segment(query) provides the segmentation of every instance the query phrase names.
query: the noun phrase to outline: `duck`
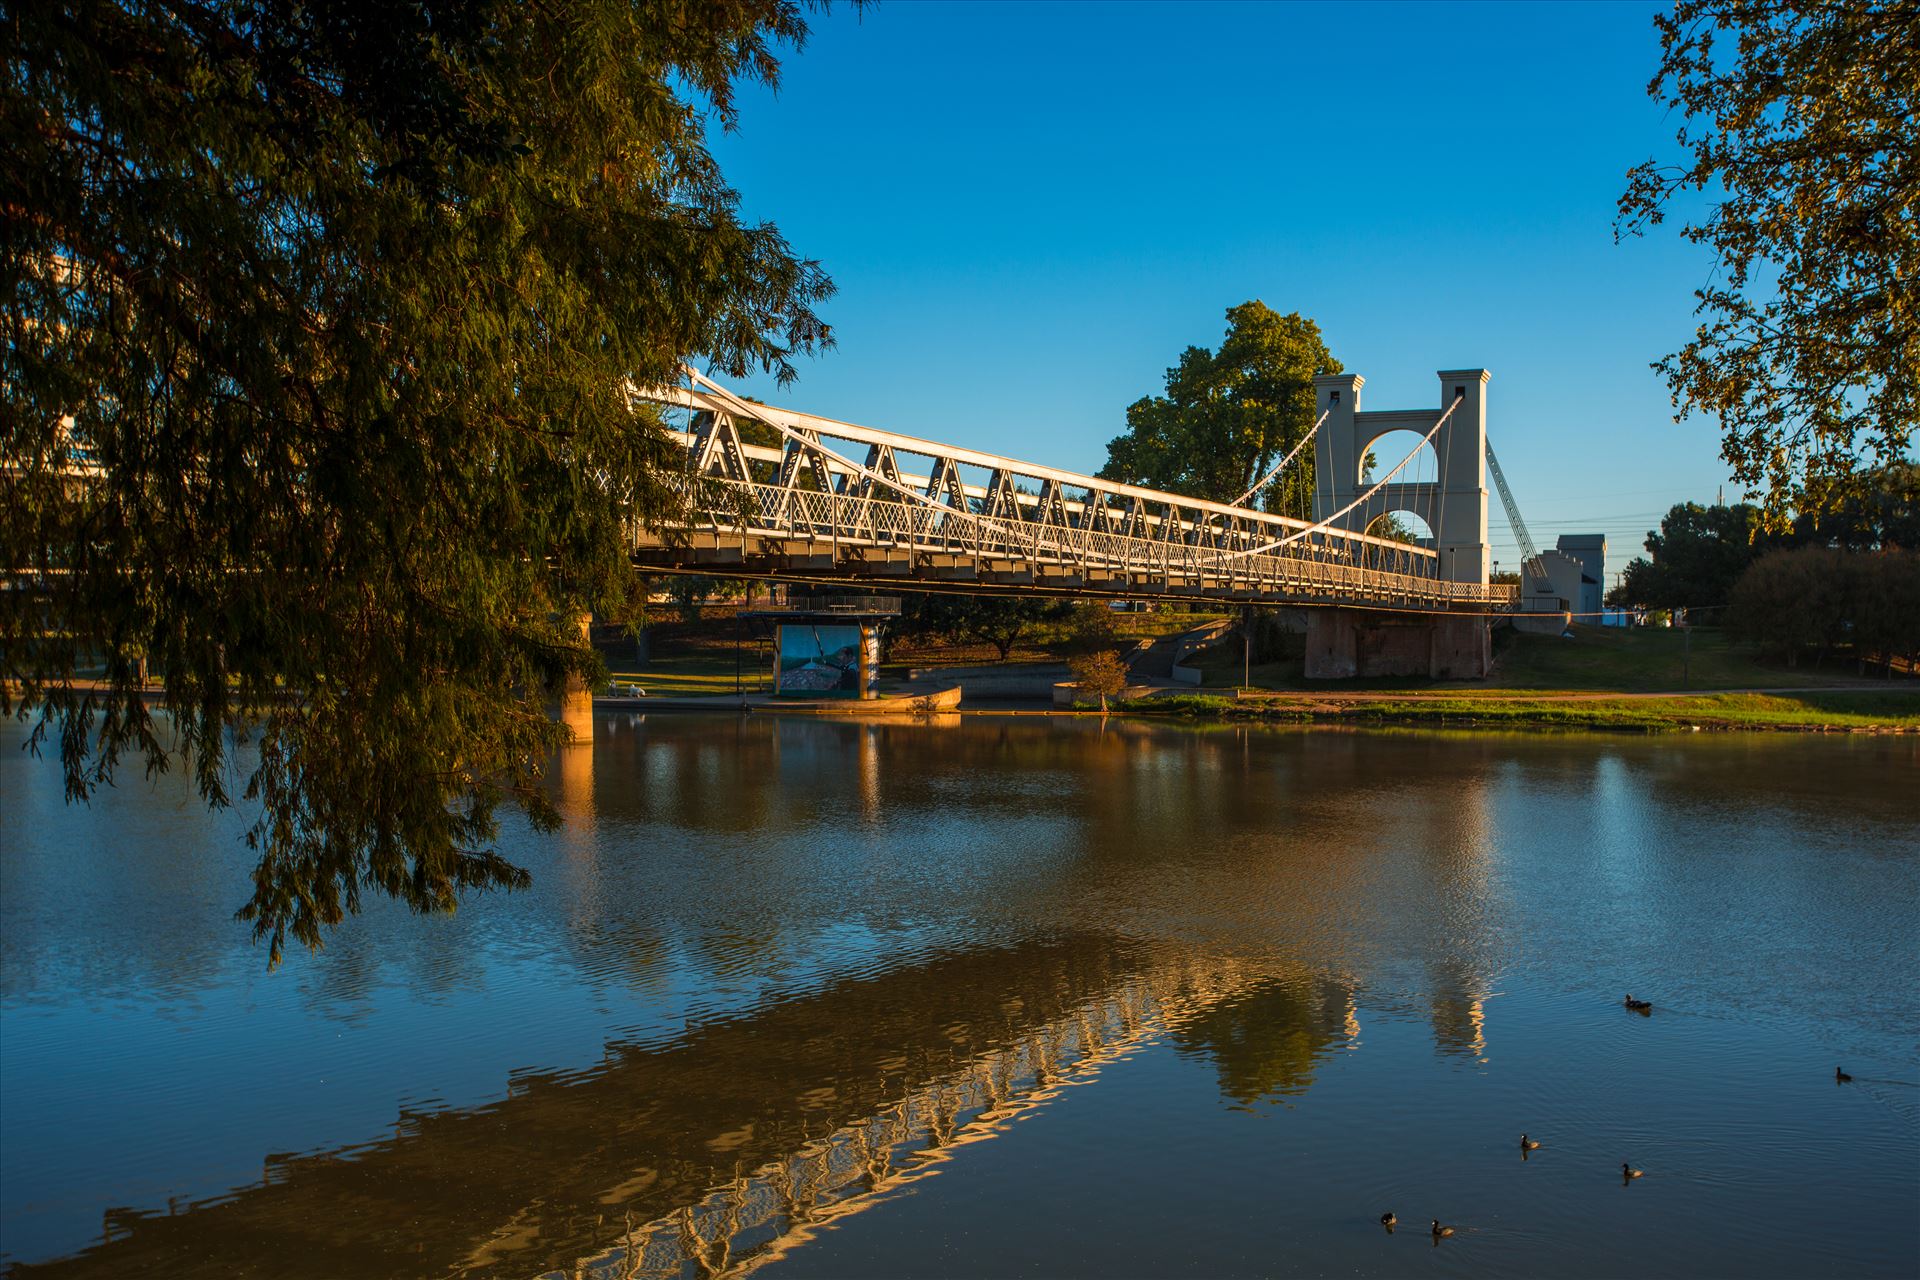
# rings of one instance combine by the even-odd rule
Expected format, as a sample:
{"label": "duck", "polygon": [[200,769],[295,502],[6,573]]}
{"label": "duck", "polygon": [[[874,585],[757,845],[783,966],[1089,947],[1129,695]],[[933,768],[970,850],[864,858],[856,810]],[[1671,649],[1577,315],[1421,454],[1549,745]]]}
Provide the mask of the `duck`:
{"label": "duck", "polygon": [[1520,1148],[1524,1151],[1530,1151],[1540,1149],[1542,1143],[1530,1139],[1527,1134],[1523,1133],[1520,1138]]}
{"label": "duck", "polygon": [[1435,1239],[1455,1235],[1455,1228],[1451,1226],[1444,1226],[1436,1219],[1431,1222],[1431,1230]]}
{"label": "duck", "polygon": [[1853,1077],[1837,1066],[1835,1070],[1835,1075],[1836,1083],[1843,1084],[1853,1081]]}
{"label": "duck", "polygon": [[1623,1180],[1630,1180],[1642,1177],[1645,1172],[1642,1170],[1636,1169],[1631,1167],[1630,1163],[1623,1162],[1622,1169]]}
{"label": "duck", "polygon": [[1397,1216],[1390,1210],[1381,1215],[1379,1220],[1382,1226],[1390,1231],[1394,1228],[1397,1223]]}
{"label": "duck", "polygon": [[1652,1008],[1651,1002],[1636,999],[1628,992],[1623,1001],[1623,1006],[1630,1010],[1638,1012],[1650,1012]]}

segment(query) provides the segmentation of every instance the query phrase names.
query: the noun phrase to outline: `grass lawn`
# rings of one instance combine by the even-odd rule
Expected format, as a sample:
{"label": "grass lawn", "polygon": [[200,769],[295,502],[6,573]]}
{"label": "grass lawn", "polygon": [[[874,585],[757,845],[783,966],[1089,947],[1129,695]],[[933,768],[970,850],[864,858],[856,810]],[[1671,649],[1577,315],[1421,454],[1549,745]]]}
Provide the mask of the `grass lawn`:
{"label": "grass lawn", "polygon": [[1496,671],[1488,685],[1511,689],[1601,689],[1625,692],[1654,692],[1699,689],[1800,687],[1856,682],[1859,678],[1849,665],[1817,669],[1762,663],[1752,650],[1735,646],[1719,628],[1692,628],[1690,646],[1687,631],[1673,629],[1575,626],[1571,639],[1514,632],[1496,656]]}
{"label": "grass lawn", "polygon": [[1424,698],[1355,702],[1347,712],[1357,718],[1378,718],[1404,722],[1526,723],[1545,727],[1646,728],[1682,728],[1696,725],[1712,728],[1803,728],[1920,730],[1920,695],[1871,691],[1837,691],[1817,693],[1769,694],[1748,693],[1646,698],[1589,698],[1566,701],[1549,701],[1514,697],[1495,699]]}
{"label": "grass lawn", "polygon": [[[1571,638],[1504,631],[1497,633],[1494,674],[1486,681],[1434,681],[1421,678],[1364,679],[1305,682],[1299,657],[1253,667],[1251,687],[1276,690],[1350,691],[1355,690],[1408,691],[1431,690],[1462,698],[1503,697],[1515,691],[1685,692],[1689,690],[1795,688],[1859,683],[1850,664],[1835,664],[1819,669],[1762,662],[1752,651],[1737,647],[1717,628],[1693,628],[1690,649],[1687,633],[1671,629],[1574,626]],[[1231,641],[1205,653],[1194,664],[1202,670],[1204,687],[1233,688],[1243,680],[1239,644]]]}
{"label": "grass lawn", "polygon": [[1467,698],[1432,696],[1396,698],[1388,695],[1327,701],[1272,699],[1241,701],[1205,694],[1166,696],[1128,704],[1126,710],[1137,713],[1301,721],[1451,726],[1664,730],[1707,729],[1815,729],[1920,732],[1920,692],[1837,690],[1828,692],[1784,694],[1747,693],[1660,697],[1583,697],[1564,701],[1510,694]]}
{"label": "grass lawn", "polygon": [[[731,651],[698,650],[655,658],[643,664],[630,659],[611,658],[608,662],[610,679],[616,682],[637,684],[651,695],[732,695],[736,690],[736,665]],[[770,689],[772,675],[770,661],[763,646],[758,652],[749,647],[741,652],[739,672],[741,686],[749,693]]]}

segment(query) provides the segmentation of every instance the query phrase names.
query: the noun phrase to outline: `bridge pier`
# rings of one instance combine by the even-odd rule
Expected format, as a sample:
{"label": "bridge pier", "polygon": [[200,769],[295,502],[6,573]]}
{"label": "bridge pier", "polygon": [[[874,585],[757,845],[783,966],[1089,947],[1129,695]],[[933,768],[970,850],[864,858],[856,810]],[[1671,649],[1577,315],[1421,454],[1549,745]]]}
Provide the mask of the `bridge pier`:
{"label": "bridge pier", "polygon": [[1308,609],[1304,673],[1307,679],[1413,676],[1441,679],[1484,679],[1491,673],[1491,625],[1487,617],[1470,615],[1393,613],[1342,608]]}

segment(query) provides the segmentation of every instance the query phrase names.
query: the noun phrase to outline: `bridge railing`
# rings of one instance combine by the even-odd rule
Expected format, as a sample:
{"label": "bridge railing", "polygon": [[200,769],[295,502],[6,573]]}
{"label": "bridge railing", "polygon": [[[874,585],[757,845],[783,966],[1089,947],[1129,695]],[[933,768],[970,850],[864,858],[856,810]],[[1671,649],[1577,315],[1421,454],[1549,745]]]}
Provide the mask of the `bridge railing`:
{"label": "bridge railing", "polygon": [[902,600],[898,597],[855,595],[789,595],[764,601],[757,601],[748,606],[750,613],[835,614],[869,616],[895,616],[902,612]]}

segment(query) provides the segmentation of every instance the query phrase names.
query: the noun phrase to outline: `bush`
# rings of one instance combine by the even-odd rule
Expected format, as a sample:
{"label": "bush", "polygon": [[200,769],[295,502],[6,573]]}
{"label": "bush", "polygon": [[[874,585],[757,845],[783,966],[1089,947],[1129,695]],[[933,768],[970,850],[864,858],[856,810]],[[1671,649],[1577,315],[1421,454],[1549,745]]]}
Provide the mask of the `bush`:
{"label": "bush", "polygon": [[1073,605],[1068,622],[1068,632],[1071,648],[1078,653],[1093,653],[1111,647],[1118,632],[1113,610],[1103,601],[1080,601]]}
{"label": "bush", "polygon": [[1289,628],[1284,612],[1271,609],[1254,610],[1251,627],[1251,663],[1258,665],[1290,660],[1303,656],[1305,649],[1305,634]]}
{"label": "bush", "polygon": [[1731,590],[1726,627],[1736,638],[1784,656],[1791,665],[1810,650],[1816,665],[1847,647],[1863,669],[1869,660],[1880,661],[1890,676],[1895,659],[1905,660],[1910,669],[1920,651],[1920,552],[1899,549],[1859,552],[1830,547],[1805,547],[1766,554],[1744,572]]}
{"label": "bush", "polygon": [[1103,714],[1108,710],[1108,698],[1119,695],[1125,689],[1128,672],[1127,666],[1116,651],[1104,650],[1076,658],[1070,665],[1079,687],[1079,692],[1097,697]]}

